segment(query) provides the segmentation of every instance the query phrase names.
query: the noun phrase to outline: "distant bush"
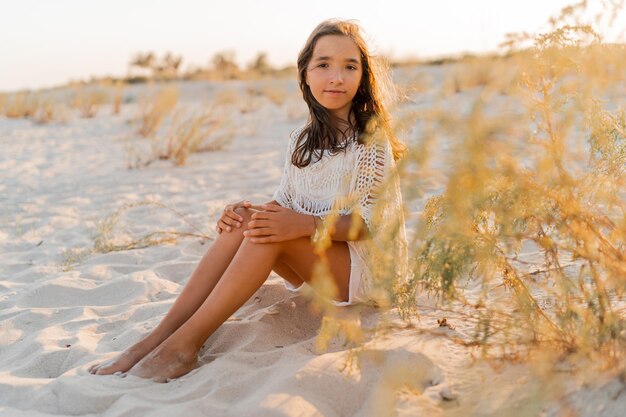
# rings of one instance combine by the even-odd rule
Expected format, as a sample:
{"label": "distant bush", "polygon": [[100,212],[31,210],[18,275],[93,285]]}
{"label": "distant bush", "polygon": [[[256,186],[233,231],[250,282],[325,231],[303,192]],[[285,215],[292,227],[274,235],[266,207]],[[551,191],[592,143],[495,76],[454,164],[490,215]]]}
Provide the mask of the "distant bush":
{"label": "distant bush", "polygon": [[157,146],[156,155],[159,159],[172,161],[175,165],[179,166],[184,165],[189,155],[193,153],[212,151],[219,150],[232,140],[232,132],[223,130],[224,118],[217,118],[210,110],[204,113],[185,116],[181,113],[176,114],[173,118],[169,131],[161,146]]}
{"label": "distant bush", "polygon": [[28,92],[19,92],[11,95],[7,95],[3,108],[4,108],[4,115],[8,118],[29,118],[34,117],[40,105],[40,95]]}
{"label": "distant bush", "polygon": [[139,119],[140,125],[138,133],[144,137],[153,136],[161,125],[164,119],[174,108],[178,100],[178,89],[174,86],[169,86],[159,90],[153,97],[142,97],[139,101]]}
{"label": "distant bush", "polygon": [[94,118],[102,105],[110,101],[108,92],[102,87],[98,85],[92,85],[90,86],[80,86],[75,89],[74,96],[71,102],[71,106],[79,111],[80,116],[84,118]]}

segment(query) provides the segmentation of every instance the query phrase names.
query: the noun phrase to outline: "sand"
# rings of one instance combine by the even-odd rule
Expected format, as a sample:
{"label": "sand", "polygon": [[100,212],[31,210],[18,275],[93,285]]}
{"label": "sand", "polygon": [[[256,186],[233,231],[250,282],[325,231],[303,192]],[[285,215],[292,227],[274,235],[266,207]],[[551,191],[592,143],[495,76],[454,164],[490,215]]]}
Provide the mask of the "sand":
{"label": "sand", "polygon": [[[122,114],[112,115],[110,107],[103,107],[94,119],[82,119],[71,112],[66,122],[37,125],[30,121],[0,118],[0,192],[3,207],[0,218],[0,415],[13,416],[279,416],[349,416],[560,415],[570,408],[584,416],[623,415],[626,405],[623,383],[599,376],[594,384],[581,385],[575,376],[564,373],[558,394],[544,385],[531,365],[511,363],[495,365],[481,359],[476,350],[454,343],[450,336],[470,338],[472,326],[433,307],[435,303],[424,296],[419,318],[409,327],[392,313],[389,319],[398,326],[393,332],[369,338],[364,345],[359,368],[345,366],[354,353],[336,338],[325,352],[315,346],[321,319],[305,296],[289,293],[274,273],[252,298],[207,341],[200,355],[200,368],[165,385],[132,377],[89,375],[88,366],[116,355],[154,327],[168,310],[211,241],[216,217],[226,203],[246,198],[258,203],[269,199],[279,182],[288,133],[304,122],[301,105],[291,99],[281,106],[262,100],[246,115],[232,110],[235,139],[225,150],[191,155],[185,167],[174,167],[169,161],[158,161],[142,169],[127,169],[129,154],[146,154],[151,141],[137,137],[131,120],[136,114],[136,103],[124,104]],[[173,243],[107,253],[93,253],[98,222],[125,206],[142,203],[125,211],[112,234],[118,244],[154,231],[202,232],[208,238],[184,237]],[[180,84],[181,102],[189,107],[200,106],[218,89],[244,90],[240,82],[224,85],[197,82]],[[366,305],[346,308],[343,313],[371,327],[380,319],[380,311]],[[436,319],[446,317],[453,328],[439,327]],[[143,87],[133,87],[126,94],[136,98]],[[285,80],[285,91],[294,92],[296,83]],[[431,69],[433,78],[442,75]]]}

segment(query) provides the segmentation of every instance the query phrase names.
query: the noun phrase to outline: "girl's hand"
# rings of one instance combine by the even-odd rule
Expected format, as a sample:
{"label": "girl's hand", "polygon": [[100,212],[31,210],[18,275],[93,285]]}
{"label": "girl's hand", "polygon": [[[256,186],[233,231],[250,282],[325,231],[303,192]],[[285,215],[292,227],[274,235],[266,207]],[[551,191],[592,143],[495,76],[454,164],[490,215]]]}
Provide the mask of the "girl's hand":
{"label": "girl's hand", "polygon": [[251,215],[252,220],[247,224],[248,230],[244,231],[244,236],[249,237],[252,243],[270,243],[291,240],[304,236],[308,236],[312,234],[315,225],[312,216],[301,214],[279,205],[269,204],[265,204],[260,206],[262,210]]}
{"label": "girl's hand", "polygon": [[221,217],[218,221],[216,226],[216,230],[220,235],[224,231],[229,232],[235,227],[240,228],[244,219],[234,211],[238,208],[252,208],[253,206],[251,202],[245,200],[239,202],[227,205],[224,209],[223,213]]}

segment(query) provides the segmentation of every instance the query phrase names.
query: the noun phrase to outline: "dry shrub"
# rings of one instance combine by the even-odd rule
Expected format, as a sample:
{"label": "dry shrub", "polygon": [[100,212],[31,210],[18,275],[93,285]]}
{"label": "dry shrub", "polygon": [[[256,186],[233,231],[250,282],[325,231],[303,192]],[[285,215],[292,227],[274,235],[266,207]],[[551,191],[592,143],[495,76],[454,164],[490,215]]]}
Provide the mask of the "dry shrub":
{"label": "dry shrub", "polygon": [[171,86],[160,89],[153,97],[142,97],[139,101],[139,119],[140,125],[138,133],[144,137],[153,136],[157,131],[165,118],[173,109],[177,103],[179,94],[176,86]]}
{"label": "dry shrub", "polygon": [[[145,200],[137,202],[125,204],[109,215],[101,219],[93,220],[95,228],[94,243],[92,250],[84,251],[73,249],[70,257],[66,256],[65,268],[70,268],[72,264],[78,263],[90,253],[106,253],[145,248],[159,245],[176,243],[180,237],[196,237],[204,239],[210,238],[207,234],[192,224],[178,211],[160,202],[151,200]],[[167,211],[172,214],[187,226],[188,231],[170,230],[158,230],[139,235],[122,227],[124,216],[136,208],[151,207]]]}
{"label": "dry shrub", "polygon": [[28,92],[20,92],[8,96],[4,105],[4,113],[7,118],[27,118],[34,117],[40,105],[40,96],[36,94]]}
{"label": "dry shrub", "polygon": [[167,134],[162,138],[155,138],[152,144],[152,155],[146,160],[141,159],[141,154],[132,149],[127,156],[129,168],[137,168],[147,166],[158,160],[169,160],[176,166],[181,166],[185,164],[189,155],[193,153],[208,152],[223,149],[234,138],[234,130],[230,128],[224,116],[220,116],[213,108],[204,112],[186,115],[183,110],[177,111],[173,116]]}
{"label": "dry shrub", "polygon": [[67,120],[67,114],[66,107],[62,100],[52,94],[45,95],[41,93],[20,92],[15,94],[4,96],[4,100],[0,105],[0,112],[9,118],[28,118],[39,124],[43,124],[55,121],[59,121],[63,122]]}
{"label": "dry shrub", "polygon": [[121,110],[122,105],[124,96],[124,83],[119,81],[114,83],[112,95],[113,96],[112,109],[112,114],[119,114]]}
{"label": "dry shrub", "polygon": [[[515,63],[520,66],[519,91],[514,100],[525,107],[524,114],[495,112],[483,95],[475,101],[469,115],[437,114],[429,120],[428,134],[423,143],[449,139],[452,145],[444,192],[428,200],[411,243],[414,275],[396,297],[406,317],[415,312],[415,296],[424,289],[438,294],[476,324],[475,341],[491,352],[523,351],[529,346],[550,346],[554,351],[590,358],[600,366],[619,365],[626,352],[626,319],[623,308],[626,283],[626,203],[623,192],[626,187],[626,120],[624,109],[608,110],[602,96],[624,78],[607,69],[624,61],[594,40],[588,45],[572,44],[571,39],[593,35],[588,27],[569,27],[538,38],[533,54],[524,54]],[[411,155],[403,167],[409,182],[425,163]],[[489,83],[487,76],[475,84]]]}
{"label": "dry shrub", "polygon": [[32,119],[39,124],[44,124],[49,123],[55,121],[59,121],[63,122],[67,121],[67,110],[65,105],[54,100],[49,98],[47,98],[42,100]]}
{"label": "dry shrub", "polygon": [[71,102],[72,107],[79,110],[80,116],[84,118],[94,118],[100,107],[110,100],[106,91],[106,90],[99,86],[80,86],[74,91],[74,96]]}
{"label": "dry shrub", "polygon": [[186,117],[181,113],[174,116],[168,134],[165,139],[163,148],[157,151],[159,159],[168,160],[172,161],[176,166],[184,165],[189,155],[193,153],[219,150],[232,140],[232,133],[223,131],[223,120],[215,117],[210,110],[208,112],[197,115],[193,114]]}
{"label": "dry shrub", "polygon": [[[543,355],[546,362],[535,363],[541,386],[549,385],[558,366],[572,371],[584,370],[581,379],[592,378],[592,370],[608,370],[623,377],[625,372],[626,334],[626,110],[606,98],[624,89],[624,46],[601,45],[590,27],[559,26],[549,33],[534,37],[532,50],[513,52],[509,59],[496,61],[495,67],[508,73],[501,85],[508,88],[506,98],[489,92],[498,92],[498,74],[489,67],[494,61],[471,61],[467,79],[457,79],[459,92],[475,86],[480,94],[463,97],[463,111],[453,111],[440,102],[412,115],[417,135],[400,167],[405,205],[415,212],[406,219],[412,272],[403,283],[391,279],[376,284],[387,290],[387,297],[379,297],[384,313],[400,313],[410,326],[427,294],[437,301],[437,310],[474,325],[474,333],[455,333],[451,341],[467,347],[476,347],[490,359],[520,360]],[[314,303],[326,316],[319,336],[322,346],[332,337],[340,336],[359,347],[367,330],[341,318],[324,297],[313,296]],[[312,281],[320,294],[335,295],[324,256]],[[428,190],[424,177],[439,175],[440,183]],[[393,332],[393,324],[385,323],[374,331]],[[382,275],[389,264],[371,266]],[[390,233],[384,240],[390,247],[397,234]],[[448,101],[450,85],[444,85],[442,97]],[[514,415],[510,410],[497,410],[492,415]],[[462,407],[455,415],[475,415]]]}

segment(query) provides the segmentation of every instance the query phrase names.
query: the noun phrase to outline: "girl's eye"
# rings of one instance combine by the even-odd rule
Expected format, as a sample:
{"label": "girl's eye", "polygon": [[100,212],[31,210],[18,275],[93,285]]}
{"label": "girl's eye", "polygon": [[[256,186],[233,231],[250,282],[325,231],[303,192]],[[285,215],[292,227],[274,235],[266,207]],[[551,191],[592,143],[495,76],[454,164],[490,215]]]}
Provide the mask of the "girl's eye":
{"label": "girl's eye", "polygon": [[322,63],[318,66],[322,68],[327,68],[328,66],[328,64],[326,63]]}
{"label": "girl's eye", "polygon": [[349,65],[347,68],[350,70],[357,70],[357,67],[353,65]]}

